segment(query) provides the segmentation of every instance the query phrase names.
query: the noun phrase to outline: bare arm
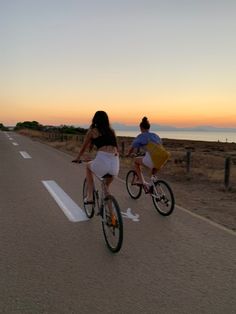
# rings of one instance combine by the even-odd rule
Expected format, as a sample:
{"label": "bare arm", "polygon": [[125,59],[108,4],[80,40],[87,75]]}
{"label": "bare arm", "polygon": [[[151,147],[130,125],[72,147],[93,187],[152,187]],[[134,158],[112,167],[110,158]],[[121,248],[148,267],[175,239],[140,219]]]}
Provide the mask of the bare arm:
{"label": "bare arm", "polygon": [[84,141],[82,145],[79,153],[77,157],[75,157],[77,158],[72,161],[77,162],[81,159],[81,158],[87,148],[87,147],[91,145],[92,137],[92,131],[90,128],[86,135]]}
{"label": "bare arm", "polygon": [[131,146],[128,151],[127,156],[127,157],[131,155],[131,154],[134,150],[134,147]]}

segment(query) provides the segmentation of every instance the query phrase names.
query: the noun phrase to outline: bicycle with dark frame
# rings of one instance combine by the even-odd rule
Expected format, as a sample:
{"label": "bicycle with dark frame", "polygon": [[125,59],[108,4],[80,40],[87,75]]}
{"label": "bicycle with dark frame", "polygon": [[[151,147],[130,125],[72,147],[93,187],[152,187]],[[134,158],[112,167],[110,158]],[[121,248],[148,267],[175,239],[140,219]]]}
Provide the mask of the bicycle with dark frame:
{"label": "bicycle with dark frame", "polygon": [[[95,213],[95,209],[97,209],[97,216],[101,217],[102,228],[106,244],[111,252],[115,253],[121,250],[123,239],[123,222],[120,208],[118,203],[114,196],[108,193],[107,188],[106,180],[108,180],[113,176],[109,174],[106,174],[101,178],[94,174],[100,183],[101,186],[100,191],[94,181],[93,196],[93,201],[88,203],[84,201],[86,199],[88,187],[86,178],[84,179],[83,188],[83,195],[84,209],[87,217],[91,219]],[[78,163],[88,162],[88,160],[80,160]]]}

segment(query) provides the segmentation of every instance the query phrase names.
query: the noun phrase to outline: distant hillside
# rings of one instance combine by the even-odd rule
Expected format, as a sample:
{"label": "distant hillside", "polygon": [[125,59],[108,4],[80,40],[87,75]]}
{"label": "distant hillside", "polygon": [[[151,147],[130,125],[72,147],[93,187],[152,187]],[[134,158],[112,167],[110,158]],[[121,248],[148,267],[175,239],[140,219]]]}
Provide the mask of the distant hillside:
{"label": "distant hillside", "polygon": [[[194,131],[213,132],[236,132],[236,128],[220,128],[212,126],[200,126],[185,128],[179,128],[166,125],[152,124],[151,127],[152,130],[167,131]],[[139,131],[139,127],[137,126],[131,125],[127,125],[120,123],[113,123],[112,126],[115,130],[124,131]]]}

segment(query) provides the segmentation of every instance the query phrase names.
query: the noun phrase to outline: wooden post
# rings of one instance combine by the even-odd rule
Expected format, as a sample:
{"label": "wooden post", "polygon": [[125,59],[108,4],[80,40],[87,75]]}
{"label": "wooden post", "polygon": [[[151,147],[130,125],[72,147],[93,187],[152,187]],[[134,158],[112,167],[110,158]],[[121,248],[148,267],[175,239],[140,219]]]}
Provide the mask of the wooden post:
{"label": "wooden post", "polygon": [[188,173],[190,172],[191,160],[191,151],[187,151],[186,158],[187,165],[186,163],[187,170],[187,174]]}
{"label": "wooden post", "polygon": [[226,157],[225,162],[225,171],[224,182],[225,188],[227,191],[229,187],[230,171],[231,159],[230,157]]}

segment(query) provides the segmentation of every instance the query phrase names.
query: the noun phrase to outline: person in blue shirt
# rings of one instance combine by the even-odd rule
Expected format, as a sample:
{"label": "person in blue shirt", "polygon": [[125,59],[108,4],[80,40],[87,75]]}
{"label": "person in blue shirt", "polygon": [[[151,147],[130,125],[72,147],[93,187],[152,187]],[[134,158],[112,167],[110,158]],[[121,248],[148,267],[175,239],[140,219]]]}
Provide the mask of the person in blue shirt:
{"label": "person in blue shirt", "polygon": [[[145,150],[145,147],[148,143],[150,141],[157,144],[162,144],[162,141],[160,137],[155,133],[149,131],[150,129],[150,124],[147,117],[143,117],[142,121],[141,121],[139,126],[140,126],[141,133],[134,139],[131,145],[127,154],[127,157],[131,155],[135,149],[142,148]],[[152,160],[150,155],[148,151],[146,151],[144,156],[140,156],[135,158],[135,163],[134,161],[135,169],[135,170],[139,178],[138,184],[145,184],[145,181],[141,171],[141,166],[145,166],[152,170],[155,168]]]}

